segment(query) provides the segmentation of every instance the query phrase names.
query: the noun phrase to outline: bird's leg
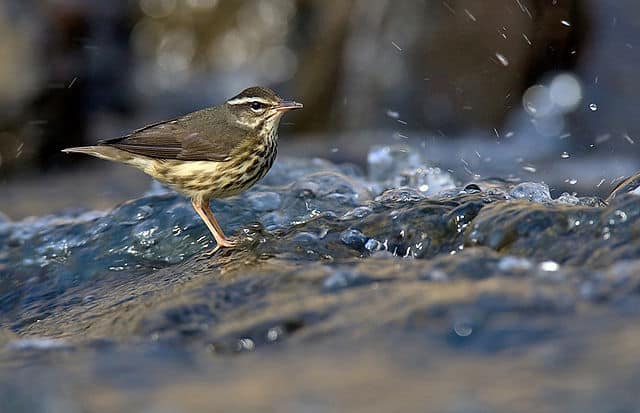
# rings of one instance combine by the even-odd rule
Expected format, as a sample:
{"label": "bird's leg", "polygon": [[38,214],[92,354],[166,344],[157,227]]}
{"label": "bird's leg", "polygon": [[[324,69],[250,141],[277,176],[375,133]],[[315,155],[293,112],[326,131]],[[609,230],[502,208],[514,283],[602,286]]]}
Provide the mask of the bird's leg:
{"label": "bird's leg", "polygon": [[212,252],[214,252],[221,247],[231,247],[235,246],[235,243],[227,238],[224,233],[213,214],[210,208],[209,199],[197,198],[193,198],[192,203],[193,207],[198,214],[205,223],[216,240],[217,246]]}

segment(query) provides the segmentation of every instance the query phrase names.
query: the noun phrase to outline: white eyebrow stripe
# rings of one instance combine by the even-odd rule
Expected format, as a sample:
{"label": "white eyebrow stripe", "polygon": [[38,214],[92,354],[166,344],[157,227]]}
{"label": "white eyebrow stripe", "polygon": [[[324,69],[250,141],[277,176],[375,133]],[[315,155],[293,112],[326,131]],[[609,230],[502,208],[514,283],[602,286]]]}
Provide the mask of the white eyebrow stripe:
{"label": "white eyebrow stripe", "polygon": [[228,104],[233,105],[239,105],[246,104],[252,102],[257,102],[261,103],[265,105],[269,105],[271,103],[270,102],[264,99],[255,97],[240,97],[242,98],[238,98],[227,101]]}

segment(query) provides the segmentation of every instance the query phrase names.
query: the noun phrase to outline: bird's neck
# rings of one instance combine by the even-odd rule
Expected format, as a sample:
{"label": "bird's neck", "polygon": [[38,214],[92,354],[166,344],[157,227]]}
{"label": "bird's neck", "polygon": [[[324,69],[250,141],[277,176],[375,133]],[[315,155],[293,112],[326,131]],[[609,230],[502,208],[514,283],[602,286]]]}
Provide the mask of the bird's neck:
{"label": "bird's neck", "polygon": [[275,118],[268,119],[260,126],[259,135],[262,142],[266,144],[273,144],[277,143],[278,135],[278,128],[280,120],[279,116]]}

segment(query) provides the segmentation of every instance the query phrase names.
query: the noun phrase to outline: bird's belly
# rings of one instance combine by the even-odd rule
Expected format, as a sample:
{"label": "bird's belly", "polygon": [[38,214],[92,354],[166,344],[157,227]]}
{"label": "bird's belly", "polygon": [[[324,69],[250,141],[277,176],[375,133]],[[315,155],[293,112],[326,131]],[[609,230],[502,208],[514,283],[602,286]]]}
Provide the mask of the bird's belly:
{"label": "bird's belly", "polygon": [[206,161],[186,161],[168,160],[158,161],[147,173],[173,189],[190,197],[203,196],[218,198],[224,198],[236,195],[248,189],[266,174],[272,165],[275,158],[275,151],[265,157],[263,152],[257,151],[229,161],[222,162]]}

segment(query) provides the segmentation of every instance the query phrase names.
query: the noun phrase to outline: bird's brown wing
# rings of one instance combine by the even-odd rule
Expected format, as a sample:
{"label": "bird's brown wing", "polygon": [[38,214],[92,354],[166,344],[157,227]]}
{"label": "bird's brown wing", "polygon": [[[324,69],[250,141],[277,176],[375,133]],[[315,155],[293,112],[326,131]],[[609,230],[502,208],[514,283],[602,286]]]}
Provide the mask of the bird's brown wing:
{"label": "bird's brown wing", "polygon": [[99,142],[103,145],[108,145],[132,153],[160,159],[173,159],[193,161],[205,160],[210,161],[224,161],[229,159],[232,153],[249,135],[247,130],[220,120],[225,118],[218,111],[223,109],[213,108],[192,113],[176,119],[152,124],[137,130],[123,137]]}

